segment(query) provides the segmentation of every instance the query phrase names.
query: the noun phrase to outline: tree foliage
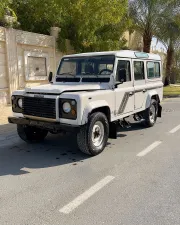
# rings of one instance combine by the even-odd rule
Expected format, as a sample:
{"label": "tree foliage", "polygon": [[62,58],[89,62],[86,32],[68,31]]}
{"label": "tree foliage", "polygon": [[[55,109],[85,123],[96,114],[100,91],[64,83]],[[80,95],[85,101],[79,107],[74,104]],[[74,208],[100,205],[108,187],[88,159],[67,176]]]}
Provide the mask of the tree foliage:
{"label": "tree foliage", "polygon": [[77,52],[107,50],[120,49],[121,46],[124,45],[124,40],[119,40],[125,30],[127,29],[128,22],[127,13],[127,0],[110,0],[96,0],[98,1],[90,0],[71,0],[69,1],[64,1],[63,8],[64,13],[63,18],[64,23],[62,27],[62,35],[72,41],[74,47]]}
{"label": "tree foliage", "polygon": [[10,9],[10,6],[12,2],[11,0],[1,0],[0,9],[0,26],[11,27],[18,27],[18,23],[16,14],[15,13],[11,7]]}
{"label": "tree foliage", "polygon": [[135,29],[139,31],[142,35],[143,37],[144,47],[144,51],[146,52],[150,52],[150,48],[153,35],[154,36],[158,36],[156,35],[163,31],[163,34],[166,29],[167,29],[167,25],[174,15],[178,12],[180,3],[179,0],[131,0],[130,3],[130,14],[133,19]]}
{"label": "tree foliage", "polygon": [[2,20],[5,12],[5,8],[8,6],[9,2],[8,0],[1,0],[0,9],[0,19]]}
{"label": "tree foliage", "polygon": [[21,29],[27,31],[45,34],[49,34],[50,27],[55,25],[59,25],[61,21],[61,16],[62,12],[61,7],[57,4],[56,0],[13,0],[11,6],[17,14]]}
{"label": "tree foliage", "polygon": [[23,30],[41,33],[48,34],[50,26],[58,26],[62,28],[62,30],[58,39],[58,46],[62,46],[64,39],[70,39],[73,46],[77,52],[120,49],[125,44],[125,40],[121,39],[120,38],[128,26],[128,0],[67,0],[18,0],[13,0],[12,7],[18,15],[18,19]]}
{"label": "tree foliage", "polygon": [[175,81],[175,77],[173,71],[173,65],[175,62],[175,58],[179,48],[180,38],[180,15],[178,14],[174,15],[172,15],[168,22],[162,26],[162,24],[159,25],[159,30],[157,34],[157,36],[162,42],[167,49],[167,55],[166,70],[166,74],[165,85],[167,85],[172,82],[173,84]]}

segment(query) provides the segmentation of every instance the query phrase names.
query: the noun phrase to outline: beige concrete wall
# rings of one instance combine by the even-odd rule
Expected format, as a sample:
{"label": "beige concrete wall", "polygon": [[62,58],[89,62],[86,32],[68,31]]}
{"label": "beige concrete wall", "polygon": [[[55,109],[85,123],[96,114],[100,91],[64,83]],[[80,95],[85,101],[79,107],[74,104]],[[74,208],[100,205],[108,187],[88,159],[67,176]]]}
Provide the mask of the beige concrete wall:
{"label": "beige concrete wall", "polygon": [[7,58],[6,51],[6,44],[5,39],[6,41],[5,34],[5,29],[0,27],[0,104],[6,104],[8,100],[8,98],[9,92],[8,94],[9,89],[7,71],[7,63],[6,56]]}
{"label": "beige concrete wall", "polygon": [[[54,37],[50,36],[21,31],[16,31],[17,54],[18,64],[19,82],[18,87],[19,85],[19,89],[24,89],[25,87],[34,86],[46,83],[48,83],[48,75],[50,71],[55,71],[56,69],[56,65],[55,60],[56,62],[55,47],[55,41]],[[28,78],[28,71],[29,73],[28,66],[29,61],[28,63],[27,57],[34,57],[34,61],[35,67],[37,66],[38,68],[38,62],[35,62],[39,60],[39,64],[40,62],[40,58],[45,58],[47,66],[46,68],[44,76],[32,77]]]}
{"label": "beige concrete wall", "polygon": [[8,83],[6,77],[6,68],[7,70],[6,61],[6,55],[5,42],[0,41],[0,89],[7,88],[8,88]]}
{"label": "beige concrete wall", "polygon": [[[12,92],[18,89],[23,89],[26,87],[39,85],[48,83],[48,75],[51,70],[54,74],[55,73],[60,60],[64,54],[56,50],[55,37],[51,36],[17,30],[11,29],[7,29],[0,27],[0,104],[7,104],[11,102],[10,98]],[[68,40],[67,39],[67,44],[68,54],[73,53],[73,50]]]}
{"label": "beige concrete wall", "polygon": [[18,62],[19,80],[19,88],[22,89],[28,86],[32,86],[42,84],[47,83],[48,77],[48,76],[42,78],[29,80],[27,79],[26,78],[26,67],[28,66],[25,61],[25,55],[28,51],[31,55],[32,52],[34,56],[40,57],[44,55],[47,55],[48,61],[48,66],[47,64],[48,69],[47,74],[48,75],[50,71],[51,71],[55,72],[56,68],[55,62],[56,58],[54,55],[54,50],[53,48],[41,47],[36,46],[32,45],[33,46],[29,45],[19,44],[17,46]]}
{"label": "beige concrete wall", "polygon": [[135,31],[132,33],[131,33],[128,31],[124,33],[124,37],[127,41],[127,46],[130,50],[141,51],[143,50],[143,39],[141,34],[136,31]]}

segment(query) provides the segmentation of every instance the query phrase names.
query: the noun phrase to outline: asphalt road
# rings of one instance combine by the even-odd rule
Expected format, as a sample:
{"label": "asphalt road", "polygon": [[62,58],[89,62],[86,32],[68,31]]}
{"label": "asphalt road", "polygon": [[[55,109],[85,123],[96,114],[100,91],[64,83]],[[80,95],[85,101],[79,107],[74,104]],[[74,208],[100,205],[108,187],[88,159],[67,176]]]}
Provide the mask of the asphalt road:
{"label": "asphalt road", "polygon": [[16,129],[14,125],[4,125],[0,126],[0,225],[92,225],[96,224],[117,225],[172,225],[180,225],[180,99],[170,99],[163,102],[163,115],[162,119],[158,119],[156,126],[152,128],[145,129],[141,124],[133,123],[131,128],[127,130],[119,130],[118,136],[118,140],[109,140],[108,146],[103,153],[95,157],[88,157],[78,151],[74,137],[57,135],[49,135],[44,143],[29,145],[20,140],[16,133]]}

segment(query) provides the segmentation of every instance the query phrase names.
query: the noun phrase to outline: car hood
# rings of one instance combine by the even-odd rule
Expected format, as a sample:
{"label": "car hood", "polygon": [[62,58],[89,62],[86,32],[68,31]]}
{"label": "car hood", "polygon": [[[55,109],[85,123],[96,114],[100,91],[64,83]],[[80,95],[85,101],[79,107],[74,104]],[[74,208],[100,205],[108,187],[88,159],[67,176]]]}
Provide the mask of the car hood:
{"label": "car hood", "polygon": [[33,87],[29,87],[25,89],[25,92],[28,93],[36,93],[49,94],[47,93],[56,94],[60,94],[66,91],[81,91],[98,90],[104,90],[105,88],[105,86],[101,84],[57,84],[47,84],[49,85],[44,85]]}

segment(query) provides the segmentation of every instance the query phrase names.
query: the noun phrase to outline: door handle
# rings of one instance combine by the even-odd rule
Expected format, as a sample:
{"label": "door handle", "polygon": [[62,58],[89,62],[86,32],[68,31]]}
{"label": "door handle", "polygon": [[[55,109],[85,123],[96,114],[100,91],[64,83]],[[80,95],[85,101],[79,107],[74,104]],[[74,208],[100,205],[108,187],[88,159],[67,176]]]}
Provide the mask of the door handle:
{"label": "door handle", "polygon": [[143,89],[143,93],[144,93],[148,90],[145,89]]}
{"label": "door handle", "polygon": [[134,94],[135,93],[131,92],[130,91],[129,96],[133,96]]}

